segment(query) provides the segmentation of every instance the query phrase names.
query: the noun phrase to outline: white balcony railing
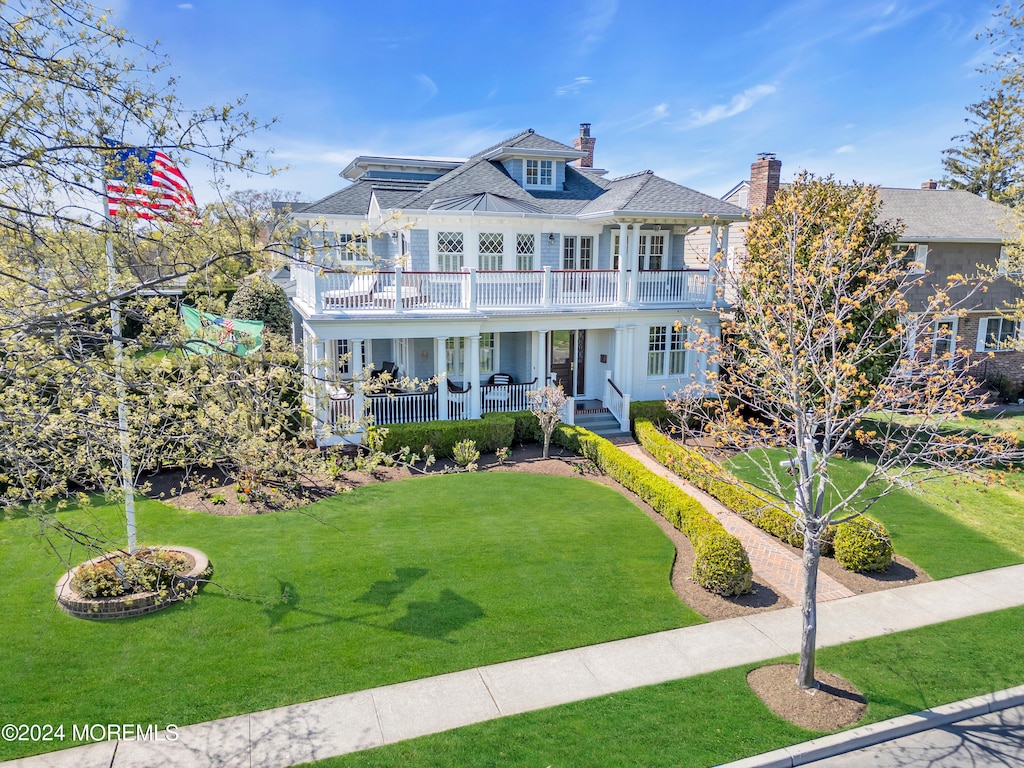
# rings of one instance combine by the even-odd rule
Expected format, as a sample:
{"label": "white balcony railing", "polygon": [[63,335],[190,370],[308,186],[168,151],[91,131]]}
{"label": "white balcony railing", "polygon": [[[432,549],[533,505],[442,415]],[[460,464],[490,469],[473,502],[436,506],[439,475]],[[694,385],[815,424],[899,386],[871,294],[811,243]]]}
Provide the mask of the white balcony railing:
{"label": "white balcony railing", "polygon": [[401,270],[373,272],[322,269],[312,265],[301,264],[293,267],[297,300],[316,313],[451,311],[541,310],[549,308],[587,308],[622,304],[704,306],[709,303],[708,271],[676,270],[628,272],[626,276],[626,293],[620,297],[620,275],[616,270],[477,271],[449,272],[410,272]]}

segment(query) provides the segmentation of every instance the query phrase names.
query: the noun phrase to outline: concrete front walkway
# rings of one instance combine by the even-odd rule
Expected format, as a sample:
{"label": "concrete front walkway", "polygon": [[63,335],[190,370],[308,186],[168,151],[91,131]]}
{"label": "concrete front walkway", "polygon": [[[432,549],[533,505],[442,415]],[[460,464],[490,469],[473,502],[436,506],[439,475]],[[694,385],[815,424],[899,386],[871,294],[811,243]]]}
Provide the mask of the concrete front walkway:
{"label": "concrete front walkway", "polygon": [[[649,470],[673,483],[698,501],[721,522],[724,528],[739,539],[747,552],[755,577],[788,599],[793,605],[802,603],[802,559],[769,534],[757,528],[743,518],[657,462],[638,443],[623,441],[617,446],[644,464]],[[826,574],[819,571],[817,583],[817,603],[853,596],[853,592]]]}
{"label": "concrete front walkway", "polygon": [[[175,741],[109,741],[5,763],[20,768],[88,768],[167,767],[279,768],[377,746],[501,717],[796,653],[800,637],[800,608],[793,608],[694,626],[483,667],[180,728]],[[1024,604],[1024,564],[935,582],[923,583],[824,603],[819,609],[819,646],[829,646]]]}

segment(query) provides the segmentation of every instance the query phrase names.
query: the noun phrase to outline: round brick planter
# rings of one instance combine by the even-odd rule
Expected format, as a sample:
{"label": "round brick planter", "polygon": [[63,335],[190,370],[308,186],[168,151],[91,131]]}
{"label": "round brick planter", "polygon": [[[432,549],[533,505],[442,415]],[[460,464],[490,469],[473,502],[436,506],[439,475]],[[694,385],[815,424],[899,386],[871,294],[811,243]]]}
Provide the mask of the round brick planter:
{"label": "round brick planter", "polygon": [[192,565],[188,571],[175,577],[171,589],[160,592],[145,592],[113,597],[93,598],[80,595],[72,585],[72,579],[79,567],[98,563],[111,556],[104,555],[85,562],[67,571],[57,583],[55,589],[57,602],[64,611],[73,617],[102,620],[134,617],[157,611],[185,597],[195,587],[201,587],[208,579],[213,570],[208,558],[202,551],[182,546],[162,546],[149,549],[183,553],[189,557]]}

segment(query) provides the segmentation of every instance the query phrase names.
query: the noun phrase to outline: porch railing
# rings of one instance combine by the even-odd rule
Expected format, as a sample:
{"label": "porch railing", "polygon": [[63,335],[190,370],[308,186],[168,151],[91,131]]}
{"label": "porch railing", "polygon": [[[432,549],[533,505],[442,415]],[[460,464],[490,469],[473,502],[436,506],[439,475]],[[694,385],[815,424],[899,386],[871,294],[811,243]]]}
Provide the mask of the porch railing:
{"label": "porch railing", "polygon": [[612,371],[608,370],[605,374],[606,381],[603,402],[604,407],[608,409],[618,422],[623,431],[630,431],[630,398],[621,391],[611,378]]}
{"label": "porch railing", "polygon": [[527,392],[537,388],[536,379],[527,383],[500,385],[481,385],[481,413],[512,412],[526,410],[528,406]]}
{"label": "porch railing", "polygon": [[685,304],[700,306],[708,302],[708,272],[687,270],[627,272],[626,295],[619,295],[620,275],[616,270],[569,270],[511,271],[413,272],[401,270],[369,272],[322,269],[313,265],[301,264],[293,268],[296,284],[296,298],[317,313],[437,311],[481,311],[606,306],[628,303],[640,305]]}

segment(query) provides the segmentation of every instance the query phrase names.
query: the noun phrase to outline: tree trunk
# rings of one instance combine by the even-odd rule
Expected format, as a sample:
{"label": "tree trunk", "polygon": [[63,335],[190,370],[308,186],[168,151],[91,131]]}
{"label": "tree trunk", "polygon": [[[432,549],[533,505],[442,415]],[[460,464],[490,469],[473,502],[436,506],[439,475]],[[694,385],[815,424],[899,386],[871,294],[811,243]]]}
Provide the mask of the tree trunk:
{"label": "tree trunk", "polygon": [[549,447],[551,435],[551,432],[545,432],[544,436],[543,451],[543,459],[548,459],[549,455]]}
{"label": "tree trunk", "polygon": [[803,578],[802,613],[802,628],[800,660],[797,682],[801,689],[810,689],[819,687],[815,678],[815,659],[817,622],[816,599],[817,579],[820,557],[820,533],[819,526],[812,523],[807,525],[804,532],[804,540],[802,564]]}

